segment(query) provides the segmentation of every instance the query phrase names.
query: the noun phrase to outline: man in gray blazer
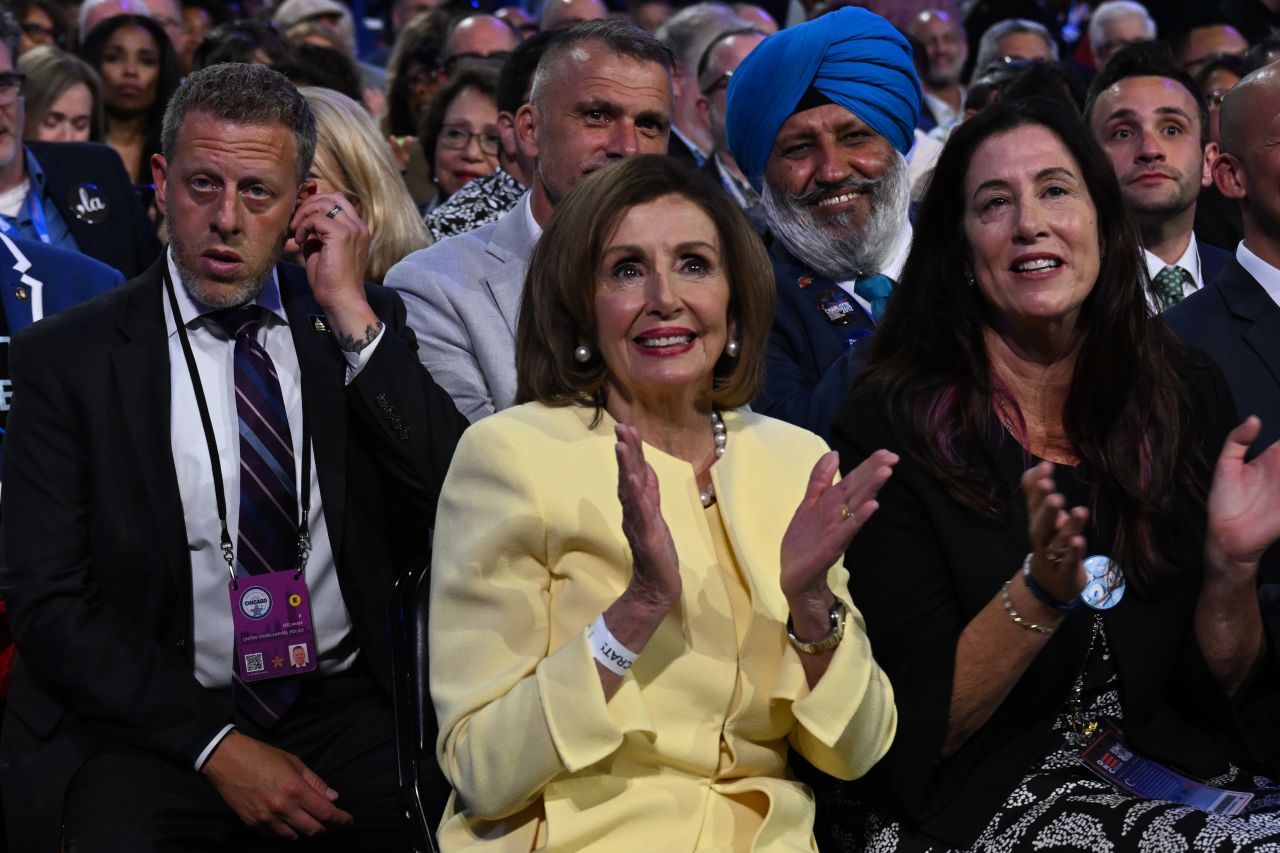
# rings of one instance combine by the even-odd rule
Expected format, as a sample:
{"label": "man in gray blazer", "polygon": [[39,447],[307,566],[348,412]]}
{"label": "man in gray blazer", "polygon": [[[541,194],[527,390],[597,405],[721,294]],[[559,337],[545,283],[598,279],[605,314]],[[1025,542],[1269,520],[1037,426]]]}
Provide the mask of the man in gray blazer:
{"label": "man in gray blazer", "polygon": [[640,29],[621,21],[599,20],[576,25],[555,40],[540,61],[532,83],[531,100],[516,115],[518,141],[536,161],[534,185],[516,207],[496,221],[411,254],[387,272],[385,284],[400,292],[408,311],[408,323],[418,337],[420,359],[471,422],[515,403],[514,332],[529,256],[554,207],[581,177],[625,156],[665,153],[668,144],[674,58],[669,49]]}

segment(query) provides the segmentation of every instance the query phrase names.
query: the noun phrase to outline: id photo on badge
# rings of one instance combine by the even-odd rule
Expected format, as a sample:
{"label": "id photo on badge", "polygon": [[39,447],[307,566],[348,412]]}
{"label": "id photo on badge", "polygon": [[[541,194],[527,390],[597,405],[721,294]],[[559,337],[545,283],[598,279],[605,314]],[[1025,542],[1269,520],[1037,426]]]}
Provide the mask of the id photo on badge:
{"label": "id photo on badge", "polygon": [[288,646],[290,665],[294,668],[306,668],[309,663],[309,652],[307,643],[299,643]]}

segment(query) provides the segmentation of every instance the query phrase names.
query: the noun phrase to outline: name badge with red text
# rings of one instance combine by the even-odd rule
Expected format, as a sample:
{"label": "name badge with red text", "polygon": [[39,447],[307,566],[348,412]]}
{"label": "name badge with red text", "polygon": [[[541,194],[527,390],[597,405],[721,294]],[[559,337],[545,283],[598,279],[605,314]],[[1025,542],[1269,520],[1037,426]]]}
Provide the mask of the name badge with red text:
{"label": "name badge with red text", "polygon": [[239,578],[228,585],[235,633],[235,655],[241,679],[247,682],[297,675],[315,670],[318,664],[306,579],[300,571],[279,571]]}
{"label": "name badge with red text", "polygon": [[1238,815],[1253,798],[1253,794],[1216,788],[1201,783],[1131,751],[1115,731],[1101,727],[1097,735],[1079,754],[1078,759],[1093,772],[1122,791],[1142,799],[1166,801],[1192,807],[1212,814],[1232,816]]}

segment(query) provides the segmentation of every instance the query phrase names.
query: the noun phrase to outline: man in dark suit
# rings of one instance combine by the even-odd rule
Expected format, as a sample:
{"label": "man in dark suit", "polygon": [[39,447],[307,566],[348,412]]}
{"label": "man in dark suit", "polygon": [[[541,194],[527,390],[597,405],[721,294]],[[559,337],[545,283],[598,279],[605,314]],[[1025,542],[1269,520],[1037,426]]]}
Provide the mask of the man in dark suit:
{"label": "man in dark suit", "polygon": [[[1280,172],[1274,154],[1280,108],[1280,71],[1269,65],[1243,78],[1226,96],[1220,116],[1221,155],[1212,168],[1215,182],[1224,196],[1239,201],[1245,236],[1234,257],[1210,286],[1194,294],[1165,315],[1170,328],[1187,344],[1207,352],[1224,372],[1240,416],[1257,415],[1263,426],[1249,453],[1252,457],[1280,438]],[[1275,647],[1280,648],[1280,547],[1273,546],[1262,558],[1260,576],[1262,604]]]}
{"label": "man in dark suit", "polygon": [[760,193],[773,242],[771,251],[777,288],[777,311],[767,346],[765,383],[753,406],[756,410],[827,436],[835,409],[848,392],[865,359],[865,345],[903,267],[911,244],[906,152],[911,148],[922,94],[906,39],[884,19],[859,8],[846,8],[777,33],[755,46],[733,73],[728,96],[727,133],[735,162]]}
{"label": "man in dark suit", "polygon": [[20,29],[10,13],[0,10],[0,232],[84,254],[118,269],[126,278],[137,275],[151,263],[161,250],[153,227],[141,205],[118,155],[108,146],[90,143],[22,143],[25,119],[21,80],[13,71]]}
{"label": "man in dark suit", "polygon": [[1217,153],[1217,145],[1209,141],[1207,108],[1196,84],[1174,60],[1166,45],[1148,41],[1118,50],[1091,84],[1085,112],[1086,121],[1113,165],[1125,203],[1139,224],[1147,270],[1157,292],[1155,307],[1164,311],[1213,280],[1230,258],[1228,252],[1198,241],[1193,230],[1200,189],[1212,183],[1211,164]]}
{"label": "man in dark suit", "polygon": [[[10,418],[3,499],[4,558],[0,581],[20,653],[3,730],[0,775],[12,843],[24,852],[58,849],[84,851],[181,851],[278,844],[305,835],[328,850],[398,850],[404,847],[390,706],[386,602],[395,574],[426,547],[440,484],[465,421],[417,361],[398,296],[361,282],[369,235],[345,196],[319,193],[306,177],[315,146],[315,119],[289,81],[260,65],[214,65],[190,76],[168,104],[162,155],[151,163],[171,236],[170,250],[141,277],[99,299],[33,326],[12,344],[15,407]],[[286,645],[308,642],[313,671],[291,676]],[[277,264],[286,235],[304,247],[305,269]],[[243,644],[256,636],[279,648],[254,655]],[[247,622],[265,614],[279,622],[274,634]]]}

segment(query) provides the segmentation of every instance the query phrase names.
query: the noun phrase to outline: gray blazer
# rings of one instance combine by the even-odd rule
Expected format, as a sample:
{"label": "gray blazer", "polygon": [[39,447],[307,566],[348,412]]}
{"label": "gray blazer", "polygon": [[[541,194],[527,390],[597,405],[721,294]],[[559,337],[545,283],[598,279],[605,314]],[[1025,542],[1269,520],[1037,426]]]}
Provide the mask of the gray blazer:
{"label": "gray blazer", "polygon": [[514,335],[526,269],[537,236],[530,229],[529,197],[527,193],[515,207],[496,221],[442,241],[407,256],[388,271],[383,283],[399,292],[407,309],[407,321],[419,340],[418,357],[438,385],[451,395],[457,408],[472,422],[514,404],[515,395]]}

